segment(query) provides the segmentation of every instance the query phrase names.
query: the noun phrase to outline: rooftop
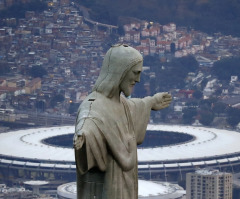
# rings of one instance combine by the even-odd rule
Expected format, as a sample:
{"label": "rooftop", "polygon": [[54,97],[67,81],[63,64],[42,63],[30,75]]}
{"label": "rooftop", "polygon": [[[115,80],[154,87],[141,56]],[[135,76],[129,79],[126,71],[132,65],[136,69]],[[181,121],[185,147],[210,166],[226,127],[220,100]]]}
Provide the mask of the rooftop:
{"label": "rooftop", "polygon": [[[138,148],[138,154],[139,168],[145,167],[144,162],[154,162],[156,161],[165,163],[159,165],[155,163],[152,167],[170,167],[187,166],[207,164],[213,164],[236,161],[240,160],[239,154],[240,150],[239,140],[240,138],[240,134],[237,132],[227,130],[201,127],[184,126],[174,125],[148,125],[148,130],[154,131],[175,132],[185,134],[189,134],[195,137],[195,139],[189,142],[169,146],[149,148]],[[71,162],[71,165],[65,165],[68,167],[74,167],[74,150],[69,148],[57,147],[49,145],[43,142],[44,139],[51,137],[60,135],[73,134],[74,132],[74,126],[66,126],[62,127],[40,128],[15,131],[0,134],[0,155],[4,157],[10,157],[23,158],[26,160],[35,159],[49,161],[61,161],[59,162],[62,166],[67,162]],[[23,165],[27,162],[21,161],[6,160],[6,159],[0,159],[1,164],[5,161],[14,164]],[[234,157],[229,158],[227,157],[234,154]],[[211,156],[212,160],[204,160],[210,158]],[[174,162],[176,163],[167,163],[170,161]],[[41,163],[34,163],[38,165]]]}
{"label": "rooftop", "polygon": [[201,175],[222,175],[225,173],[218,171],[220,170],[214,169],[198,169],[200,170],[196,170],[195,173]]}

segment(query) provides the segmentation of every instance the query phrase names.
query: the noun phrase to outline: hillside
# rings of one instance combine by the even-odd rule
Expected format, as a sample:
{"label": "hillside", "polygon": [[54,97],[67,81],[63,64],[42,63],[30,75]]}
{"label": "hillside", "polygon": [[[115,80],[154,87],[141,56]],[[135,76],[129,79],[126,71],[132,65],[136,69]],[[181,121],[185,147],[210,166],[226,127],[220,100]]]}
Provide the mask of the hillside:
{"label": "hillside", "polygon": [[162,24],[165,24],[171,22],[175,22],[179,26],[188,26],[208,33],[221,32],[224,34],[230,35],[240,36],[240,1],[236,0],[117,0],[113,1],[109,0],[83,0],[78,2],[89,8],[92,18],[106,23],[119,24],[118,20],[120,16],[129,17],[135,17],[140,19],[144,19],[152,21],[156,21]]}

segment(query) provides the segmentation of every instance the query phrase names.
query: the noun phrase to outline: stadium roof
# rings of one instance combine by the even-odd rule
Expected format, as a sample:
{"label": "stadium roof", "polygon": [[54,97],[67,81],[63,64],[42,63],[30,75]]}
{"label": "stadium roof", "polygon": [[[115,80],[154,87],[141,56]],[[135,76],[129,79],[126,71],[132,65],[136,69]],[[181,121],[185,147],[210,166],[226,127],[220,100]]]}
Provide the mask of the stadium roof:
{"label": "stadium roof", "polygon": [[[139,168],[147,168],[149,164],[144,164],[147,162],[153,163],[158,160],[158,163],[152,164],[151,168],[176,167],[180,166],[185,167],[194,165],[213,164],[238,161],[240,160],[238,154],[240,151],[239,139],[240,141],[240,133],[233,131],[211,128],[173,125],[148,125],[148,130],[156,131],[169,131],[190,134],[196,138],[188,142],[169,146],[150,148],[138,149]],[[26,160],[32,159],[33,160],[45,160],[51,162],[57,161],[58,163],[57,167],[74,168],[74,150],[69,148],[59,147],[52,146],[42,142],[43,139],[60,135],[73,134],[74,130],[74,126],[65,126],[63,127],[53,127],[43,128],[27,129],[0,134],[0,162],[5,163],[12,160],[3,157],[12,157],[13,161],[10,163],[21,165],[34,166],[28,164],[36,164],[35,166],[52,167],[52,164],[31,162]],[[173,161],[172,163],[164,164],[160,162]],[[65,162],[72,162],[72,165],[66,165]],[[234,153],[234,157],[226,157]],[[208,157],[214,157],[214,158],[207,160]],[[25,158],[25,163],[20,160]],[[192,160],[190,161],[180,161],[182,160]],[[20,161],[14,160],[15,158]]]}

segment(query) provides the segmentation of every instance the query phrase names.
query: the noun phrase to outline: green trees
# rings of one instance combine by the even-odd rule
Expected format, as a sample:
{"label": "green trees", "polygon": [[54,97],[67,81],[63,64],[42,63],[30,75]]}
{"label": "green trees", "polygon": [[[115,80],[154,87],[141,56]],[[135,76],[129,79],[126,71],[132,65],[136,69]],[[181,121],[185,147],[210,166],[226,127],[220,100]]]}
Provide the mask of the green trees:
{"label": "green trees", "polygon": [[47,74],[46,68],[45,70],[42,66],[33,66],[30,71],[30,75],[35,78],[38,77],[42,78],[44,75],[48,75]]}
{"label": "green trees", "polygon": [[183,112],[183,116],[182,120],[183,118],[183,123],[186,124],[192,124],[194,121],[196,114],[197,116],[197,112],[196,108],[186,108],[188,109],[184,109]]}
{"label": "green trees", "polygon": [[69,111],[69,114],[72,114],[77,113],[79,105],[81,104],[78,103],[70,103],[68,111]]}
{"label": "green trees", "polygon": [[194,56],[190,55],[180,58],[174,60],[175,63],[177,63],[177,66],[181,67],[181,69],[183,69],[186,73],[191,72],[195,72],[198,68],[199,65],[197,61]]}
{"label": "green trees", "polygon": [[226,111],[227,105],[221,102],[218,102],[214,104],[212,109],[214,113],[218,115],[222,113],[225,113]]}
{"label": "green trees", "polygon": [[63,102],[65,99],[63,95],[59,94],[56,95],[52,98],[50,102],[50,105],[53,109],[57,104],[59,102]]}
{"label": "green trees", "polygon": [[215,104],[216,100],[215,98],[212,98],[210,99],[201,100],[199,104],[200,104],[199,107],[199,118],[200,116],[199,122],[204,125],[209,126],[212,122],[214,118],[214,113],[212,111],[212,107],[214,102]]}
{"label": "green trees", "polygon": [[201,99],[203,97],[203,93],[199,90],[197,90],[193,93],[193,97],[196,99]]}
{"label": "green trees", "polygon": [[[221,32],[225,34],[239,35],[239,32],[240,28],[237,24],[239,23],[240,19],[239,11],[240,7],[240,2],[236,0],[210,0],[206,3],[203,3],[198,6],[196,4],[194,11],[198,13],[198,16],[194,17],[196,18],[195,23],[196,21],[195,27],[199,27],[202,30],[206,32]],[[213,25],[210,24],[215,24]]]}
{"label": "green trees", "polygon": [[2,75],[10,72],[10,68],[7,62],[0,62],[0,74],[2,74]]}
{"label": "green trees", "polygon": [[225,80],[230,81],[231,76],[233,76],[235,75],[240,77],[240,57],[233,57],[229,58],[225,58],[221,60],[214,63],[212,70],[213,74],[215,74],[218,78],[220,80]]}
{"label": "green trees", "polygon": [[[159,85],[159,87],[163,87],[167,90],[173,88],[183,88],[185,85],[185,79],[187,76],[189,72],[195,72],[198,68],[198,63],[194,57],[192,56],[185,56],[187,57],[178,58],[174,58],[171,62],[165,63],[160,63],[160,61],[156,63],[156,66],[152,67],[158,78],[156,80],[156,85]],[[162,70],[160,65],[164,65],[164,69]]]}
{"label": "green trees", "polygon": [[232,126],[233,127],[235,127],[240,121],[240,111],[239,109],[230,107],[228,110],[228,116],[227,120],[228,124]]}
{"label": "green trees", "polygon": [[206,126],[211,126],[212,122],[213,122],[214,118],[222,116],[221,117],[221,119],[227,122],[231,127],[235,128],[238,123],[240,123],[240,109],[231,107],[223,102],[217,101],[217,98],[209,98],[211,99],[199,100],[193,101],[186,104],[188,107],[183,110],[183,114],[182,121],[185,124],[191,124],[193,123],[195,118],[198,118],[200,123]]}
{"label": "green trees", "polygon": [[27,3],[16,3],[9,7],[9,8],[2,10],[1,10],[0,14],[0,18],[10,18],[8,17],[23,18],[25,16],[25,12],[28,11],[42,11],[47,8],[47,5],[45,1],[37,0],[33,0]]}
{"label": "green trees", "polygon": [[158,66],[161,65],[160,60],[158,56],[154,56],[148,55],[144,57],[144,66],[151,66],[151,69],[156,70],[156,67],[160,67]]}
{"label": "green trees", "polygon": [[150,66],[150,71],[155,73],[155,77],[149,79],[145,78],[143,78],[144,80],[149,82],[150,84],[150,94],[153,94],[152,95],[157,92],[164,91],[168,91],[169,89],[176,88],[184,88],[185,84],[185,79],[187,76],[189,72],[195,72],[198,68],[198,63],[194,57],[193,56],[189,56],[180,58],[175,58],[170,62],[162,62],[159,57],[160,56],[145,56],[144,59],[144,66]]}
{"label": "green trees", "polygon": [[213,112],[208,110],[203,110],[205,111],[201,111],[200,114],[200,118],[199,122],[204,125],[209,126],[212,122],[214,118],[214,114]]}
{"label": "green trees", "polygon": [[38,101],[37,101],[35,106],[36,106],[37,109],[43,112],[44,112],[45,108],[45,102],[42,100]]}
{"label": "green trees", "polygon": [[175,43],[171,43],[170,48],[172,50],[170,50],[172,54],[175,54],[176,48],[176,47]]}
{"label": "green trees", "polygon": [[[183,0],[160,0],[147,0],[149,1],[141,0],[136,1],[122,0],[115,1],[105,0],[84,0],[80,2],[87,7],[91,8],[91,11],[95,13],[95,19],[104,19],[105,21],[107,15],[111,16],[107,20],[110,22],[120,16],[130,17],[134,17],[146,20],[157,21],[162,24],[166,24],[170,22],[174,22],[178,24],[178,25],[192,27],[201,31],[209,33],[222,32],[223,34],[239,36],[240,34],[240,11],[240,0],[211,0],[205,1]],[[100,8],[102,12],[97,12]]]}

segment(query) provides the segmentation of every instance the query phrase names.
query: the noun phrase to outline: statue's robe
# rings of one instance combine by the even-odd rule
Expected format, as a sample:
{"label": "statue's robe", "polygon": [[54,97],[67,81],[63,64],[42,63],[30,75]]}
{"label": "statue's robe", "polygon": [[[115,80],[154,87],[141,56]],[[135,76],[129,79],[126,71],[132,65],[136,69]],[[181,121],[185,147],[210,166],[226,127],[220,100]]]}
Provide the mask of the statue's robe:
{"label": "statue's robe", "polygon": [[117,106],[112,100],[97,92],[92,92],[84,101],[79,108],[76,123],[75,139],[79,136],[84,136],[84,142],[82,146],[79,150],[75,150],[75,156],[77,168],[77,199],[99,199],[138,199],[138,178],[137,155],[137,145],[142,143],[144,138],[150,115],[151,108],[149,106],[143,99],[127,99],[120,96],[121,106]]}

